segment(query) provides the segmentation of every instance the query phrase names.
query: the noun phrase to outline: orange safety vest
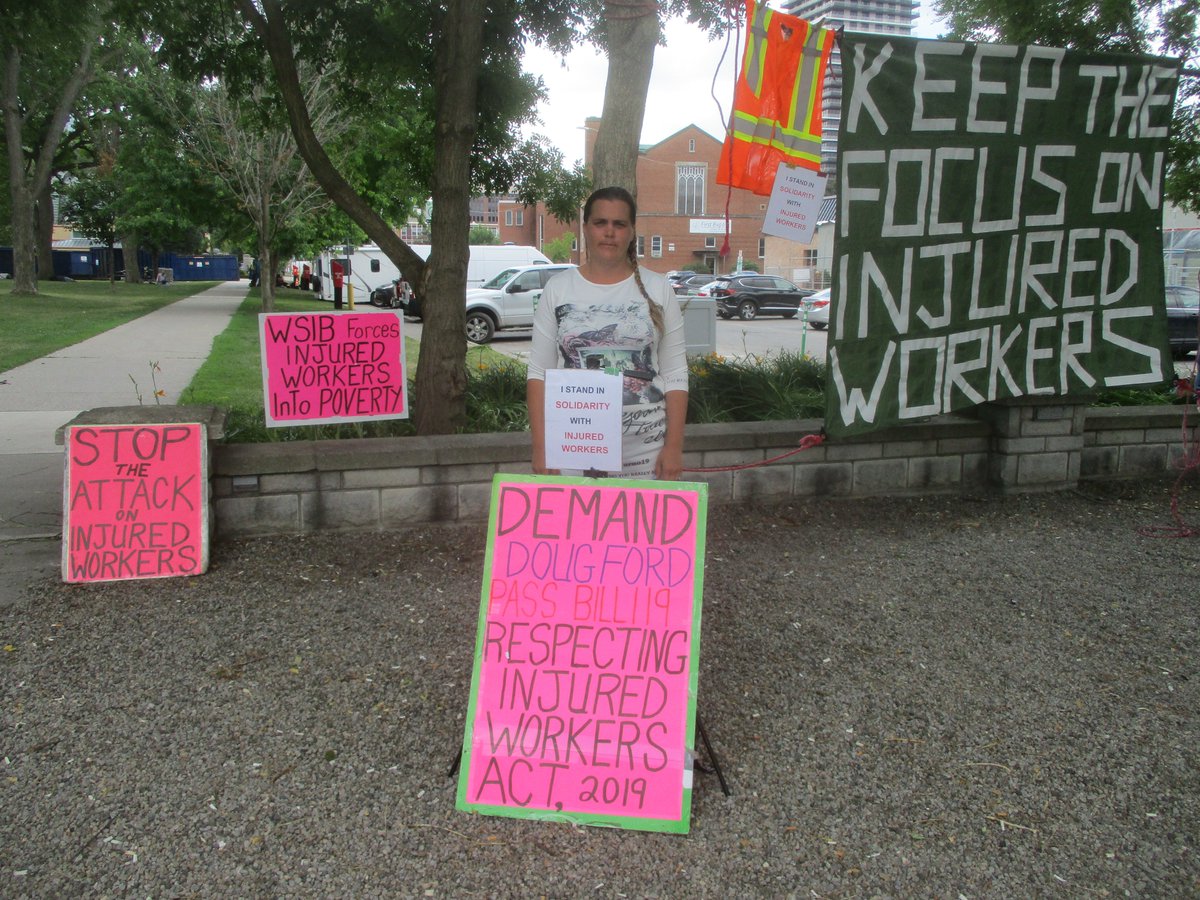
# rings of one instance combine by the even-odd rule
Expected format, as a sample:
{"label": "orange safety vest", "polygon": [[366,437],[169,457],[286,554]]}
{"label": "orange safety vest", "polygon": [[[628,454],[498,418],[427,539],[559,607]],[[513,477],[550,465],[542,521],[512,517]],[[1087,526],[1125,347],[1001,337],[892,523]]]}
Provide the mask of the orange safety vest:
{"label": "orange safety vest", "polygon": [[747,0],[748,39],[736,86],[734,107],[716,178],[718,183],[746,189],[762,195],[770,195],[779,162],[820,171],[823,85],[835,39],[834,31],[817,27],[805,20],[784,14],[751,0]]}

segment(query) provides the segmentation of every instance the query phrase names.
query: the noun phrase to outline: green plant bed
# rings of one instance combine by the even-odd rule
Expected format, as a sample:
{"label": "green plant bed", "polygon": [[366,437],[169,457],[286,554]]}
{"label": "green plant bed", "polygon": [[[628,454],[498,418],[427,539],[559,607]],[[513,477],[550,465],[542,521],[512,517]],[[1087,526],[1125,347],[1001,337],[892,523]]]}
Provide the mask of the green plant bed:
{"label": "green plant bed", "polygon": [[[1186,391],[1182,392],[1177,388],[1175,380],[1171,379],[1156,387],[1107,390],[1098,393],[1090,405],[1100,407],[1113,407],[1155,405],[1167,405],[1191,402],[1192,398]],[[1185,385],[1187,379],[1181,379]]]}
{"label": "green plant bed", "polygon": [[[783,352],[774,355],[727,358],[714,354],[690,360],[688,422],[701,423],[824,418],[825,364],[797,353]],[[210,357],[181,398],[181,403],[210,404],[228,409],[227,435],[233,443],[404,436],[415,433],[410,420],[273,428],[265,425],[258,328],[259,298],[252,295],[242,304],[224,333],[215,340]],[[470,347],[465,357],[468,379],[466,402],[469,433],[526,432],[528,420],[525,404],[526,365],[486,347]],[[1110,391],[1097,395],[1096,405],[1141,405],[1180,402],[1171,383],[1153,389]],[[275,299],[278,312],[313,311],[312,299],[283,296]],[[405,354],[410,396],[419,354],[419,343],[406,338]]]}
{"label": "green plant bed", "polygon": [[40,281],[37,294],[32,296],[13,295],[11,281],[0,285],[0,371],[5,371],[80,342],[189,296],[210,288],[221,282],[178,282],[171,285],[112,283],[105,281],[80,281],[72,282]]}
{"label": "green plant bed", "polygon": [[752,356],[728,358],[715,354],[693,359],[689,367],[689,395],[688,422],[699,423],[822,418],[824,414],[825,365],[809,357],[786,351],[764,357]]}

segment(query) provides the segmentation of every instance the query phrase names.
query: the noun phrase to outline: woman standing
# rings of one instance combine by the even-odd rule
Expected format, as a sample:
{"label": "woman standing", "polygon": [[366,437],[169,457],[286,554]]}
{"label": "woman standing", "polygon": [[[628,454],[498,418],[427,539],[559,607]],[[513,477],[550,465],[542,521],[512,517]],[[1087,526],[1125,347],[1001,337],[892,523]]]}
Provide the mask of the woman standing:
{"label": "woman standing", "polygon": [[683,431],[686,417],[688,378],[682,315],[675,295],[664,276],[639,269],[636,252],[636,204],[627,190],[609,186],[593,192],[584,205],[583,228],[587,259],[580,267],[555,276],[546,285],[535,313],[532,349],[528,367],[527,401],[533,441],[532,464],[536,474],[551,474],[545,464],[545,371],[554,368],[605,369],[623,374],[622,476],[674,480],[682,474]]}

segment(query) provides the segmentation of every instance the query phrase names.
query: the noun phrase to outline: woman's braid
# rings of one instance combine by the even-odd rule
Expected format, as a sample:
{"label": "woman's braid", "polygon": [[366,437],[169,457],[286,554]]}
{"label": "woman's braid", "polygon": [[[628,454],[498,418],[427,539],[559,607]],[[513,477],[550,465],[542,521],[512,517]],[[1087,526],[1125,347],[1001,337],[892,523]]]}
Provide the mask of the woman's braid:
{"label": "woman's braid", "polygon": [[661,336],[664,330],[663,312],[662,308],[649,294],[643,283],[636,254],[636,237],[630,244],[628,254],[637,286],[647,301],[650,318],[657,333]]}

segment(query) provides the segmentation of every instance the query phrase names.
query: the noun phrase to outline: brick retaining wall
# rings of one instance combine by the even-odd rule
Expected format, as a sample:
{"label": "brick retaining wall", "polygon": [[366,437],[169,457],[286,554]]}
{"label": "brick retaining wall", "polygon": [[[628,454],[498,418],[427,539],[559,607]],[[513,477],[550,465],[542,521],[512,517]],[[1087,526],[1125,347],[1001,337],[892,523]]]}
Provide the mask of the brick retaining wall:
{"label": "brick retaining wall", "polygon": [[[1177,406],[1102,409],[1063,403],[1062,399],[1023,398],[1018,401],[987,404],[964,416],[949,416],[827,443],[773,464],[727,471],[687,472],[684,478],[707,481],[711,503],[775,502],[798,497],[1041,491],[1071,489],[1080,481],[1165,475],[1182,455],[1185,408]],[[530,472],[528,434],[480,434],[447,436],[257,444],[213,444],[212,501],[218,537],[308,532],[390,530],[426,523],[486,520],[493,474]],[[692,470],[748,465],[794,450],[803,436],[820,431],[821,420],[687,426],[685,467]],[[1192,440],[1197,437],[1195,409],[1187,423]]]}

